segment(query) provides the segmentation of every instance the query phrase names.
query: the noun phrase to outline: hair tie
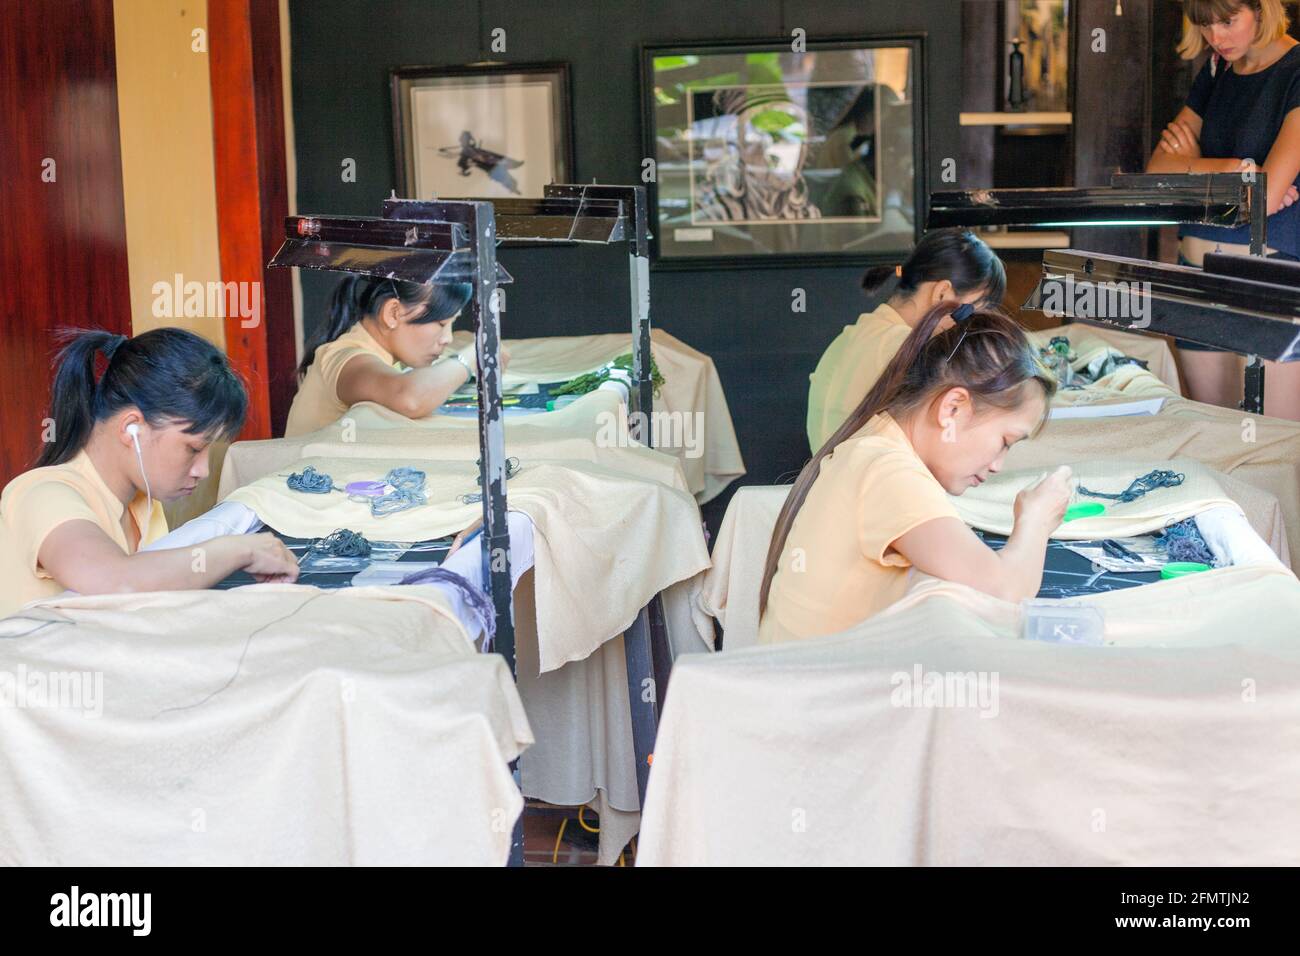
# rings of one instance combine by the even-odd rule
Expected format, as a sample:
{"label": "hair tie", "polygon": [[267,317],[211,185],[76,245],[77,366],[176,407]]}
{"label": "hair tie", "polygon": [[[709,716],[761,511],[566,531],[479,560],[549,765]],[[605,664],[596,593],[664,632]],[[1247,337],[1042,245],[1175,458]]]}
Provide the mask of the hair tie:
{"label": "hair tie", "polygon": [[128,340],[128,336],[118,334],[107,342],[99,346],[101,353],[110,361],[120,346]]}
{"label": "hair tie", "polygon": [[947,357],[946,361],[950,362],[958,349],[964,341],[970,326],[965,325],[974,311],[974,306],[968,303],[963,303],[951,313],[951,317],[956,325],[962,325],[962,331],[960,336]]}
{"label": "hair tie", "polygon": [[129,338],[119,333],[95,348],[103,357],[102,367],[99,361],[92,359],[92,379],[97,392],[101,387],[114,355],[118,348]]}

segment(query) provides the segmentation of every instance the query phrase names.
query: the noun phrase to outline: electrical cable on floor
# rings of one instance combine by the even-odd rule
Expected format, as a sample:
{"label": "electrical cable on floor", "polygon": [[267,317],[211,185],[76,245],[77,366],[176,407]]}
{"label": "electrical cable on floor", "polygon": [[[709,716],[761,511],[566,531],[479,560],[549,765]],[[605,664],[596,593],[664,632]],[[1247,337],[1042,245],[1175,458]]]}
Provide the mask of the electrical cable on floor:
{"label": "electrical cable on floor", "polygon": [[567,817],[562,820],[558,831],[553,851],[552,864],[558,864],[558,855],[561,842],[568,821]]}

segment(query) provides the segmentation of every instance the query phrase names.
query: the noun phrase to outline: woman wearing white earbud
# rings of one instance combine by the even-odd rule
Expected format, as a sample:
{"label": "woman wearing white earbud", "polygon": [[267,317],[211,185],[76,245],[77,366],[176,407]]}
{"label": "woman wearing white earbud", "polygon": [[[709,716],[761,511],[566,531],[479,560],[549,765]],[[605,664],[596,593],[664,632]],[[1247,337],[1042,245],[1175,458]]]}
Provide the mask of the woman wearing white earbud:
{"label": "woman wearing white earbud", "polygon": [[[220,350],[192,332],[164,327],[133,338],[104,332],[74,332],[59,357],[45,447],[35,468],[14,478],[0,495],[0,617],[28,602],[70,590],[85,594],[207,588],[242,569],[262,581],[294,581],[299,569],[290,551],[272,534],[234,535],[212,539],[199,547],[140,552],[140,548],[167,533],[161,501],[187,496],[208,473],[208,448],[212,441],[234,438],[242,426],[247,406],[245,390]],[[104,355],[103,374],[95,375],[96,357]]]}

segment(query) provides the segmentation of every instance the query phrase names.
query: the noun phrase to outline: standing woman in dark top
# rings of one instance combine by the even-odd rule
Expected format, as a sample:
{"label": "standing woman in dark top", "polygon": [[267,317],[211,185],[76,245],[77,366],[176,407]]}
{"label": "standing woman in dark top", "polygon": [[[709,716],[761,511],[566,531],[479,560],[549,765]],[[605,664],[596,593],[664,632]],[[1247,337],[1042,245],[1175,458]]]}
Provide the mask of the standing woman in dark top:
{"label": "standing woman in dark top", "polygon": [[[1300,260],[1300,205],[1296,204],[1300,155],[1300,44],[1286,33],[1288,22],[1281,0],[1184,0],[1184,35],[1178,51],[1187,60],[1210,48],[1210,56],[1196,77],[1184,108],[1166,129],[1146,168],[1148,172],[1187,173],[1240,172],[1256,166],[1267,173],[1267,254]],[[1235,408],[1242,394],[1242,357],[1178,340],[1188,392],[1195,400]],[[1248,254],[1248,226],[1229,228],[1187,224],[1180,229],[1180,262],[1200,266],[1206,251]],[[1266,414],[1300,421],[1300,363],[1267,364]]]}

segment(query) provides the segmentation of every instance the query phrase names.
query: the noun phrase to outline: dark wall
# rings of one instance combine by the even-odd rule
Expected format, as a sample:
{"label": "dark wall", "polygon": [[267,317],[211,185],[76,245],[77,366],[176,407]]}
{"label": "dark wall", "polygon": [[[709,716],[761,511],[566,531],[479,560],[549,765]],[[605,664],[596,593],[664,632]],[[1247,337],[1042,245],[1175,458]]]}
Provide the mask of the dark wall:
{"label": "dark wall", "polygon": [[[396,66],[461,64],[489,58],[487,39],[496,26],[506,29],[507,52],[490,58],[513,62],[568,60],[572,69],[576,180],[612,183],[638,183],[642,156],[639,43],[785,37],[797,26],[811,39],[907,32],[927,32],[928,175],[937,184],[942,157],[957,157],[960,98],[960,0],[819,0],[812,2],[761,0],[656,0],[647,3],[606,0],[292,0],[291,9],[293,98],[299,212],[374,215],[395,184],[388,69]],[[828,342],[863,310],[858,267],[654,272],[651,277],[651,321],[714,358],[725,388],[752,483],[771,483],[799,468],[809,455],[804,429],[808,377]],[[504,325],[509,337],[604,332],[620,328],[627,311],[625,251],[516,249],[501,256],[517,283],[509,289]],[[304,274],[305,313],[308,332],[322,314],[329,282]],[[806,289],[807,313],[791,313],[791,291]],[[356,160],[357,182],[341,182],[341,164],[346,157]]]}

